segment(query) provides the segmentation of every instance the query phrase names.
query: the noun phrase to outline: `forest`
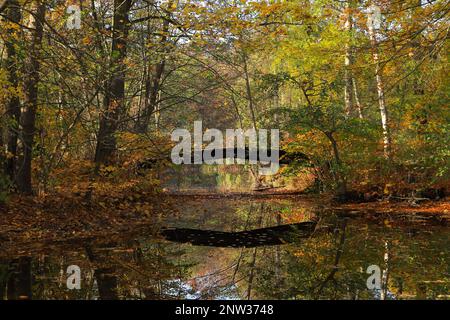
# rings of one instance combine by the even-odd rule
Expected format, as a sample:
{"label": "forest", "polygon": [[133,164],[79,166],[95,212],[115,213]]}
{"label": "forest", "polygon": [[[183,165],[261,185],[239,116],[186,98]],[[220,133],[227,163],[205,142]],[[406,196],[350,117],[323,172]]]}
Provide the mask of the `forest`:
{"label": "forest", "polygon": [[[286,223],[307,223],[307,213],[297,213],[305,200],[314,211],[323,210],[375,221],[388,232],[378,230],[381,252],[398,241],[383,237],[397,227],[416,231],[439,225],[436,250],[443,254],[437,273],[445,288],[436,289],[431,297],[449,297],[448,254],[444,248],[450,207],[448,193],[450,185],[449,30],[450,0],[89,0],[0,0],[0,252],[0,297],[31,297],[31,287],[23,294],[7,290],[3,283],[13,283],[20,288],[24,263],[31,269],[30,251],[48,250],[46,246],[55,242],[107,241],[120,235],[129,240],[131,234],[150,233],[160,240],[221,247],[221,241],[239,247],[248,240],[248,256],[241,252],[237,263],[244,268],[245,290],[234,283],[240,298],[324,298],[363,297],[360,286],[351,286],[360,275],[348,275],[348,292],[327,286],[338,276],[332,273],[316,286],[310,278],[295,288],[280,289],[303,278],[292,271],[297,257],[311,258],[305,249],[289,253],[287,265],[259,267],[271,274],[257,282],[256,266],[266,258],[258,256],[254,236],[273,247],[262,255],[281,263],[279,247],[292,240],[281,228]],[[193,132],[193,143],[196,133],[205,133],[199,144],[215,139],[217,148],[229,151],[227,142],[217,140],[231,129],[249,132],[271,132],[272,160],[278,160],[280,170],[271,175],[261,174],[261,163],[249,162],[201,164],[185,157],[184,164],[170,159],[178,140],[174,139],[175,131]],[[127,296],[118,279],[97,280],[100,297],[115,298]],[[222,222],[217,214],[199,219],[205,210],[222,210],[216,199],[224,196],[224,207],[248,201]],[[160,279],[140,291],[140,297],[167,298],[171,290],[186,289],[164,289]],[[329,248],[344,242],[345,227],[339,222],[339,236],[319,249],[331,254],[331,264],[343,261]],[[163,264],[165,284],[170,286],[175,267],[165,260],[155,270]],[[410,285],[407,296],[427,296],[419,280]],[[385,278],[383,297],[394,296],[394,284]],[[166,226],[184,215],[188,221],[174,230]],[[89,244],[87,264],[100,264]],[[19,263],[10,279],[2,270],[11,270],[11,264]],[[93,272],[91,279],[109,270],[107,266]],[[248,156],[249,142],[243,142],[243,155]],[[264,231],[247,234],[249,226]],[[427,223],[411,227],[412,219]],[[49,299],[48,290],[36,295]],[[357,237],[357,227],[346,226]],[[157,244],[151,255],[163,251]],[[216,234],[218,228],[232,234]],[[242,272],[236,268],[232,281]],[[261,217],[250,217],[255,209]],[[235,223],[238,229],[226,229]]]}

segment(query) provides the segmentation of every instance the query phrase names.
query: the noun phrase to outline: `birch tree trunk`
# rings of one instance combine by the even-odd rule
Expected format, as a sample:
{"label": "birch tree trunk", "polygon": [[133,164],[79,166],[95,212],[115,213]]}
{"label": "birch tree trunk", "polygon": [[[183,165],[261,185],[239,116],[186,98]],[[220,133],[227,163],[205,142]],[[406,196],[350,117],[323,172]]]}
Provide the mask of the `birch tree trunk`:
{"label": "birch tree trunk", "polygon": [[346,116],[350,116],[354,113],[353,94],[352,78],[353,80],[352,71],[352,65],[353,63],[351,39],[352,23],[352,16],[350,0],[346,2],[345,12],[344,10],[345,17],[345,21],[344,28],[347,39],[345,47],[344,66],[344,78],[345,86],[344,91],[345,109]]}
{"label": "birch tree trunk", "polygon": [[381,117],[381,121],[383,133],[383,139],[384,157],[389,160],[391,156],[391,137],[389,127],[389,123],[388,110],[385,102],[384,85],[382,78],[381,72],[382,72],[380,65],[379,59],[378,46],[376,35],[376,31],[374,27],[369,24],[369,33],[372,49],[373,62],[375,66],[376,82],[377,86],[378,100],[380,113]]}
{"label": "birch tree trunk", "polygon": [[356,80],[353,76],[352,82],[354,93],[355,102],[357,109],[359,118],[361,119],[365,119],[364,118],[362,110],[362,106],[359,97],[359,92]]}

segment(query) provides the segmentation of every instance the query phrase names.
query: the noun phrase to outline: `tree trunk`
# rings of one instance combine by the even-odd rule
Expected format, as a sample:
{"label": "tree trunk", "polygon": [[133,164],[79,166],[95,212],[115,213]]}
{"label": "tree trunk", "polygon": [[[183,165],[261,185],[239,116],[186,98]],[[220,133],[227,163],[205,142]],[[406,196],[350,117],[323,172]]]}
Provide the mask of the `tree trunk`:
{"label": "tree trunk", "polygon": [[[159,119],[157,114],[158,110],[158,102],[160,95],[161,80],[166,66],[166,56],[168,52],[167,44],[168,42],[169,23],[168,19],[163,19],[162,34],[160,44],[162,47],[162,58],[155,66],[149,65],[148,76],[146,80],[144,106],[142,117],[137,124],[137,131],[143,133],[147,132],[151,116],[155,112],[155,124],[158,126]],[[168,8],[172,7],[173,1],[168,1]],[[152,80],[150,79],[150,75],[152,75]]]}
{"label": "tree trunk", "polygon": [[139,124],[139,132],[143,133],[147,132],[150,121],[151,115],[157,110],[160,88],[161,79],[165,68],[166,63],[165,59],[153,67],[153,71],[152,72],[153,76],[153,80],[150,85],[150,79],[148,80],[148,84],[146,84],[146,97],[144,101],[144,110],[142,118],[142,123]]}
{"label": "tree trunk", "polygon": [[251,118],[253,126],[253,129],[257,130],[257,124],[255,112],[255,108],[253,98],[253,96],[250,83],[250,77],[248,69],[247,56],[245,52],[243,54],[243,59],[244,73],[245,81],[246,91],[248,102],[248,106],[251,114]]}
{"label": "tree trunk", "polygon": [[351,43],[352,19],[350,0],[346,1],[345,14],[345,21],[344,28],[347,38],[347,42],[345,46],[344,69],[344,77],[345,87],[344,92],[345,108],[345,112],[347,116],[351,116],[354,112],[353,93],[352,79],[353,79],[352,73],[353,55],[352,57],[353,51]]}
{"label": "tree trunk", "polygon": [[[5,165],[5,172],[12,182],[15,183],[16,177],[17,148],[18,144],[18,135],[21,111],[20,108],[20,102],[18,94],[12,94],[7,103],[6,109],[7,121],[7,146],[8,158]],[[8,81],[11,87],[17,90],[19,85],[17,67],[18,63],[16,53],[15,44],[17,35],[14,28],[8,28],[8,37],[5,45],[6,47],[7,57],[5,62],[8,73]],[[10,0],[7,4],[7,10],[6,14],[7,20],[15,25],[19,25],[22,17],[19,4],[17,0]]]}
{"label": "tree trunk", "polygon": [[[243,67],[245,82],[248,105],[250,111],[252,124],[255,131],[257,131],[257,125],[255,109],[254,101],[250,81],[250,76],[248,68],[247,55],[244,51],[242,54],[243,62]],[[263,186],[263,182],[259,174],[258,168],[259,164],[256,164],[256,170],[250,165],[250,171],[255,180],[255,189],[259,188]]]}
{"label": "tree trunk", "polygon": [[345,197],[347,193],[347,189],[346,180],[343,175],[341,171],[342,169],[342,163],[340,157],[338,148],[337,143],[332,133],[328,132],[325,133],[325,134],[329,140],[332,146],[334,156],[336,165],[336,179],[337,187],[336,191],[338,197]]}
{"label": "tree trunk", "polygon": [[125,69],[124,60],[126,57],[128,32],[130,26],[128,14],[132,4],[132,0],[114,0],[113,30],[111,56],[110,64],[111,76],[106,85],[106,90],[103,104],[105,109],[101,117],[99,131],[97,137],[97,143],[95,157],[95,162],[97,167],[102,164],[112,164],[116,149],[116,142],[115,135],[121,115],[124,110],[125,88]]}
{"label": "tree trunk", "polygon": [[359,92],[356,80],[353,76],[352,82],[353,86],[355,103],[357,108],[359,118],[361,119],[365,119],[364,118],[362,110],[362,106],[359,97]]}
{"label": "tree trunk", "polygon": [[17,173],[17,181],[20,192],[27,194],[32,194],[32,170],[31,170],[33,146],[35,133],[35,123],[38,101],[38,86],[40,78],[39,75],[40,63],[39,58],[43,34],[43,28],[45,16],[45,4],[39,0],[32,12],[32,17],[30,23],[30,46],[28,49],[28,54],[24,72],[24,110],[21,118],[22,132],[23,156],[21,166]]}
{"label": "tree trunk", "polygon": [[[157,109],[160,87],[161,78],[165,68],[165,60],[163,60],[154,66],[150,66],[145,82],[145,88],[144,105],[143,109],[142,116],[140,116],[136,126],[136,131],[140,133],[145,133],[148,131],[148,127],[150,123],[151,116]],[[149,76],[152,75],[152,77]]]}
{"label": "tree trunk", "polygon": [[389,120],[387,107],[385,103],[384,86],[381,74],[381,69],[379,61],[379,57],[377,45],[376,32],[373,26],[369,26],[369,34],[372,47],[373,54],[373,61],[375,65],[376,81],[377,86],[378,100],[382,126],[383,132],[383,139],[384,157],[389,160],[391,156],[391,137],[389,127]]}

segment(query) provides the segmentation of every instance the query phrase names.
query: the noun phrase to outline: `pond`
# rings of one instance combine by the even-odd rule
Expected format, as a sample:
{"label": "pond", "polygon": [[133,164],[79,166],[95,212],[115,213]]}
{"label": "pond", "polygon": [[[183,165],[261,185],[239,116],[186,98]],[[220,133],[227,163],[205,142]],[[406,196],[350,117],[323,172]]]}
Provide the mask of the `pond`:
{"label": "pond", "polygon": [[[162,221],[159,228],[152,227],[137,234],[120,236],[101,241],[83,241],[76,243],[49,244],[34,252],[19,252],[14,256],[2,257],[0,261],[0,296],[5,299],[272,299],[448,299],[450,292],[450,247],[449,227],[432,217],[416,217],[394,216],[384,218],[325,210],[318,200],[312,201],[302,197],[251,198],[247,197],[197,196],[175,196],[179,214]],[[79,281],[66,273],[70,265],[81,272]],[[378,277],[379,284],[369,289],[367,283],[370,276]],[[368,273],[367,269],[381,271],[373,275]],[[369,280],[369,287],[378,282]]]}

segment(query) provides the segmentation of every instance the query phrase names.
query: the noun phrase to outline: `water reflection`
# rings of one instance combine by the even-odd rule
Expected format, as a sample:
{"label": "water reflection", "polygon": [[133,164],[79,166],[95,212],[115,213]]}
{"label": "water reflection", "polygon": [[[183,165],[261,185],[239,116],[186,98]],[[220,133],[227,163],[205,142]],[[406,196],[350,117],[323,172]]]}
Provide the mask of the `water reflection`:
{"label": "water reflection", "polygon": [[[449,247],[448,227],[417,221],[390,221],[344,217],[338,214],[321,212],[315,207],[304,204],[298,199],[261,200],[257,201],[209,199],[203,204],[197,199],[182,201],[183,214],[177,219],[167,222],[170,229],[163,229],[159,235],[141,234],[103,242],[95,241],[44,247],[39,251],[0,257],[0,294],[3,299],[235,299],[375,299],[448,298],[450,290]],[[384,271],[382,292],[368,291],[366,284],[368,276],[366,270],[369,265],[377,265]],[[78,265],[81,270],[81,290],[68,290],[66,284],[68,265]],[[242,240],[245,244],[238,247],[215,246],[221,238],[229,241]],[[180,227],[179,239],[173,239],[174,234],[169,232]],[[296,237],[299,229],[293,231],[292,227],[309,226]],[[249,235],[256,241],[245,245]],[[278,239],[279,243],[272,243],[268,240]],[[168,240],[175,240],[188,243],[176,243]],[[205,235],[209,244],[203,242]]]}
{"label": "water reflection", "polygon": [[163,229],[160,234],[167,240],[182,243],[188,243],[199,246],[226,247],[232,247],[237,248],[241,247],[250,248],[265,246],[279,245],[287,243],[291,243],[302,238],[308,238],[315,232],[316,222],[306,222],[294,224],[283,225],[246,231],[234,232],[226,232],[210,230],[203,230],[183,228]]}

